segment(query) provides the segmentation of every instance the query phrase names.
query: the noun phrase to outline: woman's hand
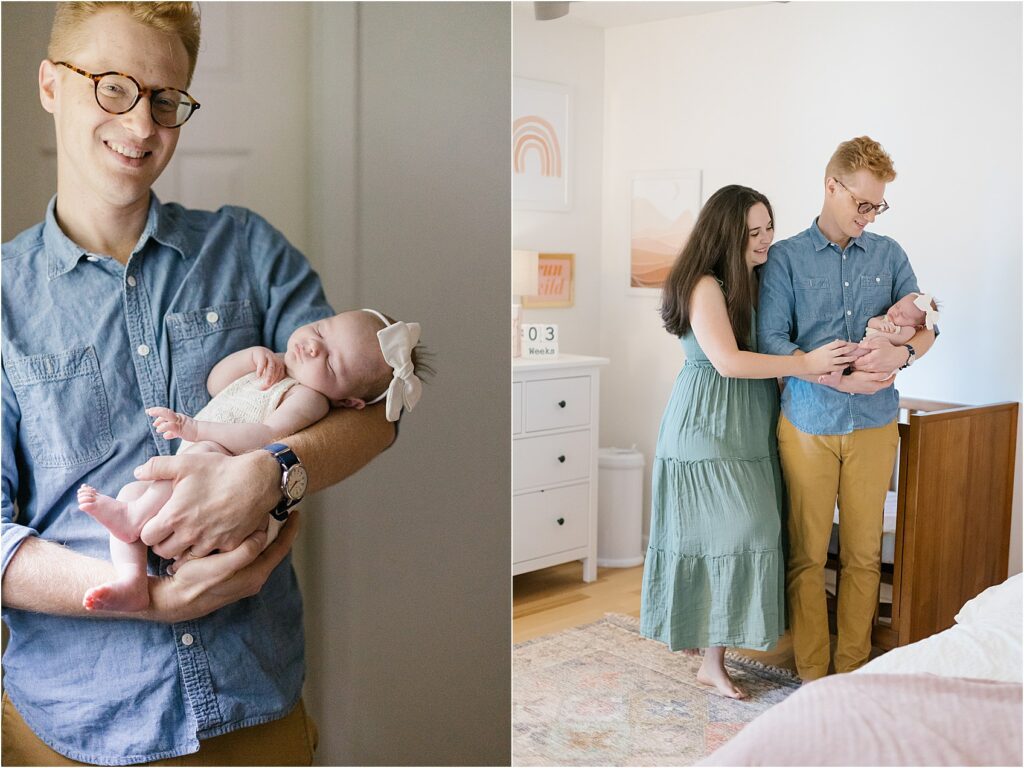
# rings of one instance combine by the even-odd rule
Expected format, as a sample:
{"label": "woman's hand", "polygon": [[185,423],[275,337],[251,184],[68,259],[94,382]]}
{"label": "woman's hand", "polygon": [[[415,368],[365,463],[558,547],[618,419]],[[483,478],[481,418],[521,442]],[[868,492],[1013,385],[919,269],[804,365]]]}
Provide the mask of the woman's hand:
{"label": "woman's hand", "polygon": [[827,377],[820,377],[818,383],[834,387],[837,391],[853,394],[874,394],[883,389],[893,385],[895,378],[895,374],[883,374],[869,373],[862,371],[855,371],[851,374],[841,377],[837,383],[832,384]]}
{"label": "woman's hand", "polygon": [[810,352],[799,357],[806,367],[805,373],[809,375],[821,375],[843,370],[856,358],[857,344],[837,339],[821,346]]}

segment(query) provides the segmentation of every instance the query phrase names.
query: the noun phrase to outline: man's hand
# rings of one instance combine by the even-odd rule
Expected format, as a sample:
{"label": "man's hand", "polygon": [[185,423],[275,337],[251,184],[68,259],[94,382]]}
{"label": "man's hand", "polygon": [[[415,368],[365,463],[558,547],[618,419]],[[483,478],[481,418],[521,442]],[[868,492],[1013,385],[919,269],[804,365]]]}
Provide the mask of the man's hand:
{"label": "man's hand", "polygon": [[176,559],[188,549],[196,557],[203,557],[217,550],[224,552],[235,549],[254,532],[267,530],[268,514],[280,498],[280,470],[274,459],[264,451],[255,451],[239,456],[229,456],[217,453],[186,453],[181,455],[154,457],[134,471],[138,480],[168,480],[174,483],[172,495],[157,514],[144,525],[140,539],[162,558]]}
{"label": "man's hand", "polygon": [[895,375],[880,374],[861,371],[855,371],[849,375],[841,377],[838,383],[832,384],[828,376],[820,376],[817,383],[831,386],[839,391],[854,394],[874,394],[882,389],[892,386],[895,380]]}
{"label": "man's hand", "polygon": [[173,576],[149,577],[151,606],[138,617],[150,620],[171,623],[190,620],[204,616],[222,607],[258,593],[274,569],[284,558],[292,546],[299,527],[299,512],[295,510],[272,544],[261,552],[266,540],[266,532],[260,531],[246,538],[240,546],[230,551],[195,559],[184,559]]}
{"label": "man's hand", "polygon": [[873,336],[861,342],[862,347],[869,348],[869,352],[854,362],[854,368],[859,371],[864,371],[872,373],[884,373],[887,377],[906,363],[909,352],[903,345],[894,345],[884,337]]}

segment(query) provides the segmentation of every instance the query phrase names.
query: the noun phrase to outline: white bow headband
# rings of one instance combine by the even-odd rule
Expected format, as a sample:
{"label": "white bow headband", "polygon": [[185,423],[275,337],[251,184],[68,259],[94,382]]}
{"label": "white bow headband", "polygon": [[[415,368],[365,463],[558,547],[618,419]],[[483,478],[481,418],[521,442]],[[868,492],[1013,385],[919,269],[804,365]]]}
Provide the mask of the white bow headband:
{"label": "white bow headband", "polygon": [[939,321],[939,313],[932,305],[932,296],[927,294],[919,294],[913,303],[919,309],[925,312],[925,325],[926,329],[931,330],[935,324]]}
{"label": "white bow headband", "polygon": [[387,326],[376,333],[385,360],[393,370],[393,378],[386,390],[367,404],[375,404],[386,398],[386,420],[393,423],[398,420],[403,410],[411,411],[419,401],[422,390],[422,381],[415,375],[411,354],[420,337],[420,324],[399,321],[392,323],[381,313],[372,309],[363,309],[379,319]]}

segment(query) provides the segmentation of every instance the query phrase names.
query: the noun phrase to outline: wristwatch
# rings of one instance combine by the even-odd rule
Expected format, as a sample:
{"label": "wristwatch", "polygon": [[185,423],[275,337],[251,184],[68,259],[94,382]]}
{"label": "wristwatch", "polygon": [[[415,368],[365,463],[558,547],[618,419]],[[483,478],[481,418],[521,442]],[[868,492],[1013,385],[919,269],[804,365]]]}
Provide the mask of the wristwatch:
{"label": "wristwatch", "polygon": [[900,366],[899,371],[910,367],[915,358],[916,353],[913,347],[909,344],[904,344],[905,348],[909,351],[909,355],[907,360],[904,365]]}
{"label": "wristwatch", "polygon": [[282,443],[274,443],[263,447],[278,461],[282,468],[281,487],[282,498],[275,508],[270,511],[271,516],[277,520],[283,522],[289,517],[291,509],[303,499],[307,486],[308,478],[306,470],[294,452],[286,445]]}

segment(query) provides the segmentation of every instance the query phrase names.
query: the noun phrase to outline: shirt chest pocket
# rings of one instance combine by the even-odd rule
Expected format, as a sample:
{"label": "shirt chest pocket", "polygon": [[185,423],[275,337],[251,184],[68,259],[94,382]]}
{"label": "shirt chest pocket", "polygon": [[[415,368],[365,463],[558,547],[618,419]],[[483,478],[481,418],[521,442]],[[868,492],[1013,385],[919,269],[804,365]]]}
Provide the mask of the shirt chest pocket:
{"label": "shirt chest pocket", "polygon": [[796,306],[798,317],[819,320],[830,320],[836,317],[837,313],[831,296],[828,278],[808,278],[797,280],[794,286]]}
{"label": "shirt chest pocket", "polygon": [[891,274],[881,273],[861,275],[860,281],[861,295],[864,303],[863,312],[869,318],[881,315],[887,312],[892,303],[892,293],[893,279]]}
{"label": "shirt chest pocket", "polygon": [[192,416],[209,401],[206,383],[209,373],[219,360],[243,348],[259,345],[261,340],[255,312],[250,301],[244,300],[166,315],[166,324],[170,341],[173,370],[182,409]]}
{"label": "shirt chest pocket", "polygon": [[45,354],[5,360],[9,380],[17,396],[26,451],[34,464],[43,467],[68,467],[98,460],[110,449],[113,442],[107,398],[94,348],[87,345],[52,354]]}

